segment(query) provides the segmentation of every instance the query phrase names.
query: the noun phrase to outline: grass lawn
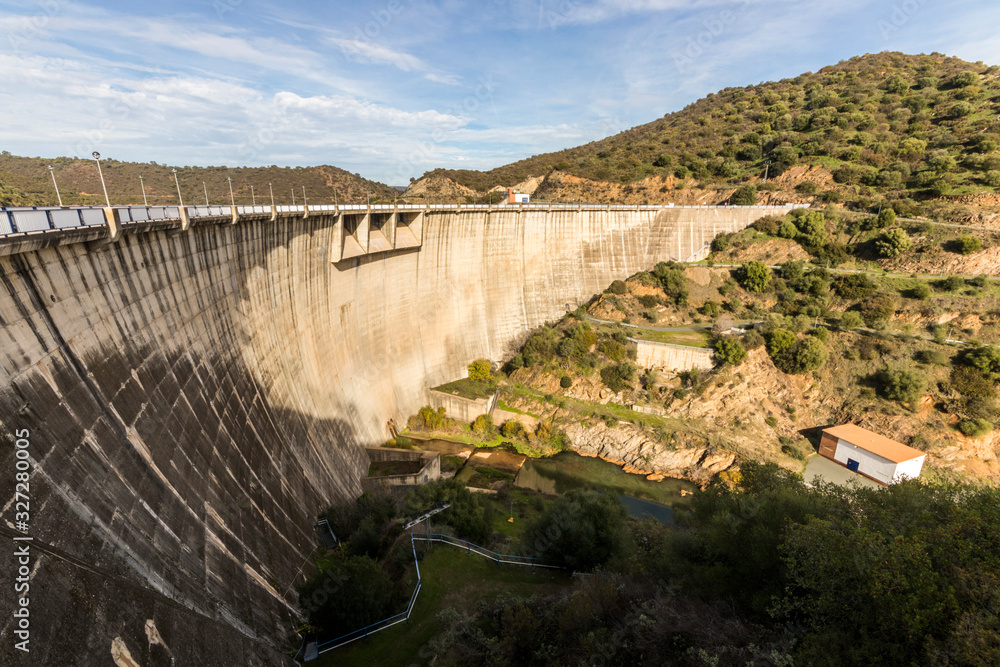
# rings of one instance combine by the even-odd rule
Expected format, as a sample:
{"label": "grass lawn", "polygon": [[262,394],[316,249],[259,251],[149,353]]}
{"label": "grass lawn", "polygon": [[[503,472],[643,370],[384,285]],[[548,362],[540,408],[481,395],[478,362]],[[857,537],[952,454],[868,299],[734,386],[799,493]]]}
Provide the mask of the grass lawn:
{"label": "grass lawn", "polygon": [[368,666],[427,665],[434,656],[427,644],[442,628],[437,614],[447,608],[472,609],[478,601],[491,598],[503,592],[519,595],[528,595],[552,593],[572,583],[571,575],[561,571],[510,565],[498,565],[484,558],[467,554],[459,548],[435,544],[428,549],[420,564],[423,586],[408,625],[403,623],[351,644],[324,654],[314,664],[318,666],[351,665]]}
{"label": "grass lawn", "polygon": [[495,389],[487,383],[474,381],[468,378],[464,378],[433,388],[433,390],[441,392],[460,396],[464,398],[473,400],[487,398],[493,395]]}

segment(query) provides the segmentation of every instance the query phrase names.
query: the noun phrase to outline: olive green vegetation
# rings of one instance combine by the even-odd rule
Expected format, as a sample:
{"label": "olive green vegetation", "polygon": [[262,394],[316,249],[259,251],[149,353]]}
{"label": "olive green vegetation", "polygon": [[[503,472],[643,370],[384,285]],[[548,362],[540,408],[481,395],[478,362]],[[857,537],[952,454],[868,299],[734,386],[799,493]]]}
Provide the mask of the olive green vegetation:
{"label": "olive green vegetation", "polygon": [[[229,181],[231,177],[236,204],[251,205],[255,193],[257,204],[270,203],[268,184],[272,186],[276,204],[290,204],[294,189],[296,202],[300,204],[303,186],[310,203],[363,203],[367,201],[391,203],[398,192],[387,185],[368,180],[339,168],[326,165],[311,167],[211,167],[177,166],[177,178],[186,204],[203,203],[206,187],[212,204],[230,204]],[[4,151],[0,154],[0,206],[43,205],[56,206],[57,200],[47,165],[52,165],[64,205],[104,205],[104,198],[97,167],[93,160],[59,157],[55,158],[19,157]],[[112,205],[141,205],[143,201],[142,184],[150,205],[177,205],[177,191],[171,166],[152,163],[121,162],[109,155],[100,160],[104,178]]]}
{"label": "olive green vegetation", "polygon": [[[843,198],[866,205],[873,197],[898,202],[909,216],[925,198],[990,190],[1000,184],[1000,137],[993,125],[1000,99],[998,68],[936,54],[914,55],[887,52],[856,57],[815,72],[775,82],[724,89],[660,119],[583,146],[536,156],[486,172],[438,169],[431,172],[483,192],[496,185],[512,186],[528,178],[557,170],[593,180],[629,183],[654,175],[697,180],[701,187],[730,187],[752,177],[763,177],[766,164],[771,179],[798,164],[820,165],[830,170],[842,192],[820,191],[817,183],[801,183],[798,192],[830,200]],[[749,190],[739,190],[740,201],[749,200]],[[772,180],[765,187],[778,188]]]}
{"label": "olive green vegetation", "polygon": [[[949,483],[933,484],[912,480],[886,488],[804,487],[801,477],[774,466],[747,462],[733,487],[717,484],[694,496],[687,510],[675,510],[676,526],[626,518],[616,497],[585,489],[553,501],[524,502],[518,492],[518,509],[532,508],[521,535],[495,531],[496,544],[578,568],[596,568],[591,576],[569,578],[563,574],[497,566],[441,545],[422,551],[423,591],[410,622],[324,656],[328,664],[506,665],[513,664],[746,665],[942,664],[989,665],[1000,663],[1000,559],[1000,490]],[[370,604],[371,594],[353,583],[353,577],[375,582],[378,594],[389,572],[405,593],[415,584],[409,541],[403,536],[376,567],[356,565],[341,576],[336,605],[345,609]],[[503,524],[514,493],[495,500]],[[349,558],[339,553],[325,559]]]}

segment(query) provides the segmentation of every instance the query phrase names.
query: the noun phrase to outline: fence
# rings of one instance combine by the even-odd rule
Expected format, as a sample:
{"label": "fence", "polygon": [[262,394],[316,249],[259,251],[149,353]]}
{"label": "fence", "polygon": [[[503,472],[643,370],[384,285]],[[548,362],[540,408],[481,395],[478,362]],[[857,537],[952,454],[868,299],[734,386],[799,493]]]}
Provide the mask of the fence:
{"label": "fence", "polygon": [[416,549],[416,541],[421,541],[444,544],[464,549],[469,555],[474,554],[484,557],[497,563],[532,566],[554,569],[562,569],[558,566],[542,564],[532,557],[496,553],[469,542],[441,534],[428,534],[411,533],[411,542],[417,575],[417,581],[405,611],[349,633],[316,645],[316,656],[335,649],[403,622],[408,622],[422,586],[422,579]]}

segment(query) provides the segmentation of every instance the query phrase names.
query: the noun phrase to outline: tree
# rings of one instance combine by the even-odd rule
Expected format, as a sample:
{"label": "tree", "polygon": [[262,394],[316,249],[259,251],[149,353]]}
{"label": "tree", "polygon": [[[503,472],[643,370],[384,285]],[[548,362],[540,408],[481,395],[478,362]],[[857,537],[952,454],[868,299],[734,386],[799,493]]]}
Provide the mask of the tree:
{"label": "tree", "polygon": [[573,382],[571,376],[565,375],[560,378],[560,387],[566,389],[570,388]]}
{"label": "tree", "polygon": [[982,437],[993,430],[993,424],[987,420],[982,418],[974,418],[976,419],[964,420],[958,423],[958,428],[965,436],[975,438]]}
{"label": "tree", "polygon": [[807,213],[796,221],[796,227],[798,231],[797,239],[803,246],[816,248],[825,245],[828,239],[825,216],[819,211]]}
{"label": "tree", "polygon": [[[388,574],[384,572],[376,561],[363,556],[336,556],[325,564],[317,574],[299,588],[299,597],[309,622],[333,636],[359,629],[388,617],[393,611],[393,584]],[[335,590],[335,594],[327,593],[328,588]]]}
{"label": "tree", "polygon": [[775,328],[766,335],[766,345],[768,352],[773,358],[777,356],[794,345],[797,340],[797,338],[793,332],[784,328]]}
{"label": "tree", "polygon": [[627,512],[617,496],[610,492],[589,488],[573,490],[555,500],[543,514],[525,529],[525,545],[528,551],[546,562],[576,570],[590,570],[605,563],[614,556],[622,552],[626,542],[626,522]]}
{"label": "tree", "polygon": [[436,515],[433,520],[436,523],[444,523],[452,527],[458,537],[478,543],[483,543],[489,539],[493,531],[492,527],[496,510],[494,502],[471,491],[461,482],[451,478],[438,480],[412,489],[407,496],[404,506],[405,513],[411,516],[415,515],[442,501],[451,501],[451,506],[447,510]]}
{"label": "tree", "polygon": [[895,224],[897,216],[893,208],[885,208],[881,210],[876,218],[876,222],[877,228],[883,229],[888,228]]}
{"label": "tree", "polygon": [[[751,185],[741,185],[733,194],[730,198],[730,204],[740,206],[752,206],[757,204],[757,190],[755,186]],[[756,158],[759,159],[759,152]]]}
{"label": "tree", "polygon": [[616,393],[620,392],[627,388],[630,388],[632,383],[635,379],[637,372],[636,367],[632,364],[628,362],[623,362],[618,364],[607,366],[601,369],[600,373],[602,381],[609,389]]}
{"label": "tree", "polygon": [[481,414],[476,417],[471,426],[473,432],[480,437],[485,439],[495,437],[496,433],[496,429],[490,414]]}
{"label": "tree", "polygon": [[908,405],[915,411],[919,400],[926,389],[927,385],[926,377],[920,372],[911,368],[890,369],[886,368],[875,375],[880,392],[884,398]]}
{"label": "tree", "polygon": [[627,290],[625,283],[621,280],[614,280],[610,285],[606,291],[617,295],[622,295],[626,294]]}
{"label": "tree", "polygon": [[746,290],[752,292],[764,292],[769,290],[771,284],[772,276],[770,268],[758,261],[751,261],[742,265],[736,272],[736,280]]}
{"label": "tree", "polygon": [[776,366],[785,373],[794,374],[800,374],[821,368],[825,365],[828,359],[828,352],[823,341],[813,336],[809,336],[799,341],[777,356],[774,361]]}
{"label": "tree", "polygon": [[900,228],[893,228],[885,231],[876,238],[874,243],[876,251],[879,257],[888,258],[894,258],[899,256],[911,247],[911,241],[906,231]]}
{"label": "tree", "polygon": [[486,359],[477,359],[468,365],[467,370],[469,379],[474,381],[486,383],[492,382],[493,378],[490,361]]}
{"label": "tree", "polygon": [[734,339],[725,338],[718,341],[715,346],[715,358],[724,364],[737,365],[747,356],[746,350],[740,342]]}

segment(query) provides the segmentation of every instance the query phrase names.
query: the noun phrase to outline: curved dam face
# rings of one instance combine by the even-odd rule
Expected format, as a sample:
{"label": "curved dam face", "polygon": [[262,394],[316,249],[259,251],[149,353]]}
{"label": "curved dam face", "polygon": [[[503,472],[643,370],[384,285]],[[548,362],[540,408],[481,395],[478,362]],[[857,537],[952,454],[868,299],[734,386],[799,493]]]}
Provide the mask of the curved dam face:
{"label": "curved dam face", "polygon": [[[94,231],[87,238],[30,240],[0,247],[0,442],[4,483],[4,537],[14,546],[14,483],[18,446],[30,455],[30,657],[33,664],[105,664],[122,647],[141,664],[277,664],[289,661],[281,648],[298,621],[295,587],[307,575],[317,542],[311,515],[332,503],[357,496],[369,462],[361,446],[385,440],[387,419],[402,420],[427,402],[427,388],[464,375],[466,363],[478,357],[501,358],[524,332],[573,308],[611,283],[666,259],[688,259],[720,232],[741,229],[773,208],[675,208],[652,210],[426,210],[415,247],[345,257],[350,225],[334,214],[249,216],[232,225],[203,221],[183,231],[170,224],[124,231],[111,243]],[[13,594],[0,597],[3,664],[16,664],[16,603]],[[12,565],[0,579],[11,591],[16,571]]]}

